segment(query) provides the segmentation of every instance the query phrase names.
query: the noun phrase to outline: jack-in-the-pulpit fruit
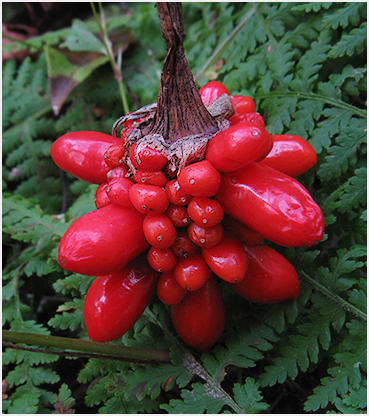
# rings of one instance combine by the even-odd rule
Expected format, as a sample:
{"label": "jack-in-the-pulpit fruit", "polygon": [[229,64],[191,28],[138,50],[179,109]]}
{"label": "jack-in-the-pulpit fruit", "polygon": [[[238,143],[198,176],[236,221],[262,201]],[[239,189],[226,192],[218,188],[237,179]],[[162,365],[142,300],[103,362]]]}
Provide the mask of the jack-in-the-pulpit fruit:
{"label": "jack-in-the-pulpit fruit", "polygon": [[313,147],[305,140],[298,136],[292,135],[273,135],[273,146],[271,150],[261,162],[262,163],[271,167],[292,177],[296,177],[304,173],[313,167],[317,161],[317,156]]}
{"label": "jack-in-the-pulpit fruit", "polygon": [[321,210],[307,190],[294,177],[303,174],[316,163],[317,157],[311,145],[297,135],[270,135],[261,115],[255,112],[255,104],[251,97],[230,94],[226,87],[216,80],[199,89],[200,96],[210,113],[214,101],[231,103],[231,111],[222,112],[221,128],[206,140],[198,156],[196,142],[188,142],[195,151],[193,159],[177,154],[178,170],[172,170],[175,163],[166,146],[161,147],[145,129],[151,127],[146,107],[118,120],[118,125],[123,127],[119,138],[95,132],[77,132],[64,135],[52,145],[51,154],[58,166],[80,179],[99,185],[95,194],[95,210],[74,221],[61,240],[58,261],[64,269],[90,276],[97,276],[87,293],[84,308],[84,318],[89,338],[98,342],[114,341],[124,335],[141,316],[155,290],[159,299],[170,308],[173,325],[179,336],[186,344],[201,352],[206,352],[221,338],[225,324],[225,308],[222,297],[222,285],[227,285],[235,292],[251,302],[270,304],[298,298],[300,288],[298,275],[290,262],[267,244],[267,240],[284,247],[311,246],[323,240],[324,220]]}
{"label": "jack-in-the-pulpit fruit", "polygon": [[322,240],[324,231],[324,218],[321,210],[304,186],[293,178],[258,162],[253,162],[238,171],[222,173],[221,185],[216,197],[221,204],[225,212],[230,216],[252,228],[269,240],[284,247],[295,247],[315,245]]}
{"label": "jack-in-the-pulpit fruit", "polygon": [[95,184],[100,184],[106,181],[106,176],[111,168],[106,164],[104,156],[110,145],[122,143],[120,139],[103,133],[92,131],[77,131],[65,134],[56,140],[52,145],[50,151],[54,162],[63,170],[84,181]]}
{"label": "jack-in-the-pulpit fruit", "polygon": [[107,275],[115,272],[126,265],[149,247],[143,232],[143,224],[144,216],[132,208],[125,208],[115,204],[111,204],[100,209],[87,213],[72,223],[62,238],[59,247],[58,261],[64,269],[89,276]]}
{"label": "jack-in-the-pulpit fruit", "polygon": [[105,342],[112,341],[121,337],[132,327],[141,316],[148,304],[155,290],[160,275],[148,265],[144,255],[138,257],[119,271],[107,276],[98,276],[91,285],[86,296],[84,306],[84,319],[89,338],[93,341],[100,342]]}
{"label": "jack-in-the-pulpit fruit", "polygon": [[252,246],[244,246],[249,258],[249,266],[246,274],[243,280],[234,284],[229,284],[229,287],[237,293],[248,300],[253,302],[269,304],[282,302],[291,299],[295,299],[299,296],[300,287],[298,275],[291,263],[280,254],[270,247],[263,244]]}
{"label": "jack-in-the-pulpit fruit", "polygon": [[269,153],[272,148],[273,144],[272,136],[262,127],[250,122],[248,123],[243,122],[230,127],[216,135],[209,141],[206,152],[206,160],[210,161],[213,166],[220,172],[228,172],[237,170],[256,160],[263,158]]}
{"label": "jack-in-the-pulpit fruit", "polygon": [[179,336],[185,343],[202,352],[206,352],[213,346],[223,333],[225,322],[225,310],[221,292],[216,279],[212,277],[198,290],[187,293],[183,300],[171,307],[171,313],[173,324]]}

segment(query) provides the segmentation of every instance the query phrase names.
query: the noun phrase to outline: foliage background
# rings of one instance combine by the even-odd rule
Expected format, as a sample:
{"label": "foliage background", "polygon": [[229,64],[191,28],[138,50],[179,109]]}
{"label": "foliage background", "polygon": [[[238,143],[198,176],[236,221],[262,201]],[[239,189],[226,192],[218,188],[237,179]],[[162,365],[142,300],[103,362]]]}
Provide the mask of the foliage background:
{"label": "foliage background", "polygon": [[[38,352],[6,348],[3,355],[4,413],[266,413],[364,413],[366,408],[366,27],[366,2],[336,3],[223,3],[184,3],[186,55],[199,86],[216,77],[233,93],[253,96],[271,134],[292,133],[307,139],[318,153],[318,163],[312,170],[298,178],[310,191],[325,213],[326,227],[324,240],[316,247],[292,249],[276,248],[294,264],[301,279],[301,294],[298,300],[275,305],[252,304],[223,288],[228,315],[225,334],[210,353],[200,355],[180,342],[171,325],[169,311],[154,297],[142,318],[117,344],[148,348],[171,349],[172,363],[157,366],[79,357],[69,358]],[[81,28],[98,33],[88,2],[80,8],[71,8],[69,21],[56,28],[57,15],[45,15],[38,36],[27,40],[30,54],[3,63],[3,306],[3,328],[21,332],[87,339],[82,317],[83,300],[92,278],[64,272],[55,261],[59,240],[73,219],[95,208],[93,197],[96,186],[86,184],[60,171],[51,160],[49,153],[51,143],[62,134],[76,130],[94,130],[109,133],[115,120],[124,113],[118,87],[109,62],[88,68],[87,75],[68,95],[57,116],[52,112],[49,76],[54,76],[47,61],[48,48],[56,48],[62,44],[76,53],[102,48],[98,40],[73,42]],[[123,11],[118,3],[104,3],[108,32],[121,28],[133,30],[136,39],[123,54],[122,71],[130,110],[156,101],[165,48],[154,3],[125,3]],[[3,3],[3,20],[7,23],[30,18],[22,3]],[[24,50],[26,44],[18,43],[15,49]]]}

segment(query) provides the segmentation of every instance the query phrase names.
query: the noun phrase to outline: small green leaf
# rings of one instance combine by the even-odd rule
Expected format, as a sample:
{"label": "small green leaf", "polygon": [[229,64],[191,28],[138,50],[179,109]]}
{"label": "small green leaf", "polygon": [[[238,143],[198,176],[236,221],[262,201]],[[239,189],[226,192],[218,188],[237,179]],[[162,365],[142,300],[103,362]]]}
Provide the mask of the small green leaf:
{"label": "small green leaf", "polygon": [[246,414],[252,414],[259,413],[267,409],[269,407],[268,403],[262,402],[262,395],[258,389],[258,385],[253,378],[249,377],[246,380],[244,385],[235,384],[233,389],[235,401],[244,409]]}
{"label": "small green leaf", "polygon": [[75,51],[96,52],[102,54],[106,54],[106,50],[104,44],[91,32],[79,21],[75,21],[72,25],[71,31],[66,38],[64,42],[60,44],[60,48],[66,47],[71,51]]}
{"label": "small green leaf", "polygon": [[27,393],[29,394],[25,394],[21,397],[15,400],[14,401],[8,409],[8,413],[11,414],[34,414],[38,413],[38,406],[40,394],[34,393]]}

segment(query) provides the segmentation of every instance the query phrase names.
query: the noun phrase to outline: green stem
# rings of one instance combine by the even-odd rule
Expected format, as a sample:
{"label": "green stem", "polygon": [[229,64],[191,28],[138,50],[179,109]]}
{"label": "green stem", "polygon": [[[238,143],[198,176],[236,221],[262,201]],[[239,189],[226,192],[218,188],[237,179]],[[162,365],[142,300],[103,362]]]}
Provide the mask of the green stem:
{"label": "green stem", "polygon": [[97,12],[95,6],[93,2],[91,2],[91,7],[96,21],[99,28],[100,34],[104,45],[112,68],[116,79],[118,83],[119,89],[123,107],[125,114],[129,114],[129,108],[127,99],[124,88],[122,73],[115,60],[114,53],[111,46],[111,43],[108,37],[105,24],[102,24],[104,14],[101,2],[99,4],[100,18]]}
{"label": "green stem", "polygon": [[196,81],[213,65],[219,60],[219,58],[223,52],[228,47],[230,43],[240,31],[242,28],[248,21],[256,11],[259,3],[251,3],[251,8],[244,18],[235,28],[230,34],[218,47],[204,65],[198,72],[195,77],[194,77]]}
{"label": "green stem", "polygon": [[[27,41],[15,38],[8,35],[5,35],[3,32],[2,37],[4,38],[13,41],[13,42],[21,44],[27,47],[28,48],[36,47]],[[42,49],[41,47],[37,49]]]}
{"label": "green stem", "polygon": [[362,118],[367,118],[367,112],[349,104],[343,103],[345,102],[335,100],[322,95],[312,93],[294,92],[283,92],[275,91],[273,92],[268,92],[262,93],[264,92],[255,93],[253,98],[268,98],[272,96],[283,97],[297,97],[305,99],[310,99],[319,101],[323,101],[325,104],[329,104],[338,108],[350,111]]}
{"label": "green stem", "polygon": [[341,305],[341,307],[348,311],[348,312],[352,313],[366,322],[367,320],[367,314],[362,311],[356,307],[339,296],[333,293],[328,289],[324,286],[315,280],[306,273],[300,269],[299,273],[303,278],[313,286],[320,292],[328,298]]}
{"label": "green stem", "polygon": [[139,360],[169,363],[171,361],[169,352],[165,350],[157,350],[137,348],[128,347],[112,344],[95,342],[64,337],[37,334],[25,333],[3,330],[2,333],[2,338],[4,342],[19,343],[29,345],[33,345],[56,348],[59,350],[70,350],[109,356],[120,357],[134,361]]}
{"label": "green stem", "polygon": [[22,319],[21,304],[22,306],[19,294],[19,281],[22,271],[26,265],[26,263],[24,263],[20,266],[19,266],[13,281],[13,288],[14,296],[16,303],[16,314],[18,319]]}

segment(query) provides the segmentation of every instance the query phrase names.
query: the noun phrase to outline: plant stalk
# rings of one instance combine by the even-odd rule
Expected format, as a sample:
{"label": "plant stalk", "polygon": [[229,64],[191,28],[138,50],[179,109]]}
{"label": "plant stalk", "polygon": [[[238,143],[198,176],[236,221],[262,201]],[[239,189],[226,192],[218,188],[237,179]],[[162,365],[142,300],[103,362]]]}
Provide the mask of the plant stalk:
{"label": "plant stalk", "polygon": [[251,8],[248,12],[244,18],[234,29],[230,34],[218,47],[204,65],[198,72],[195,77],[196,80],[198,80],[205,74],[208,69],[218,61],[220,57],[224,50],[228,47],[231,42],[236,36],[253,15],[256,11],[259,3],[251,3]]}
{"label": "plant stalk", "polygon": [[59,350],[69,350],[124,358],[133,361],[137,360],[161,362],[168,363],[171,361],[169,351],[165,350],[157,350],[137,348],[128,347],[112,344],[95,342],[64,337],[38,334],[26,333],[3,330],[2,333],[2,338],[4,342],[16,343],[46,347],[56,348]]}
{"label": "plant stalk", "polygon": [[184,137],[203,134],[215,134],[219,129],[217,122],[210,114],[202,102],[192,74],[185,56],[183,43],[185,36],[182,8],[181,3],[177,2],[163,3],[159,1],[156,5],[161,23],[162,34],[167,46],[167,54],[164,61],[157,103],[157,109],[153,121],[145,131],[145,134],[160,134],[169,143],[173,143]]}
{"label": "plant stalk", "polygon": [[112,49],[110,40],[109,40],[105,24],[104,13],[101,2],[99,2],[99,7],[101,19],[99,17],[96,10],[95,6],[93,2],[90,2],[91,6],[94,16],[99,28],[100,33],[104,46],[116,79],[117,80],[123,107],[125,114],[129,114],[129,108],[127,98],[125,93],[122,74],[121,69],[117,64],[115,60],[114,53]]}
{"label": "plant stalk", "polygon": [[344,299],[337,295],[333,293],[328,289],[324,286],[315,280],[302,270],[299,270],[299,274],[322,294],[333,301],[341,305],[342,308],[356,316],[366,322],[367,320],[367,314],[356,307]]}

